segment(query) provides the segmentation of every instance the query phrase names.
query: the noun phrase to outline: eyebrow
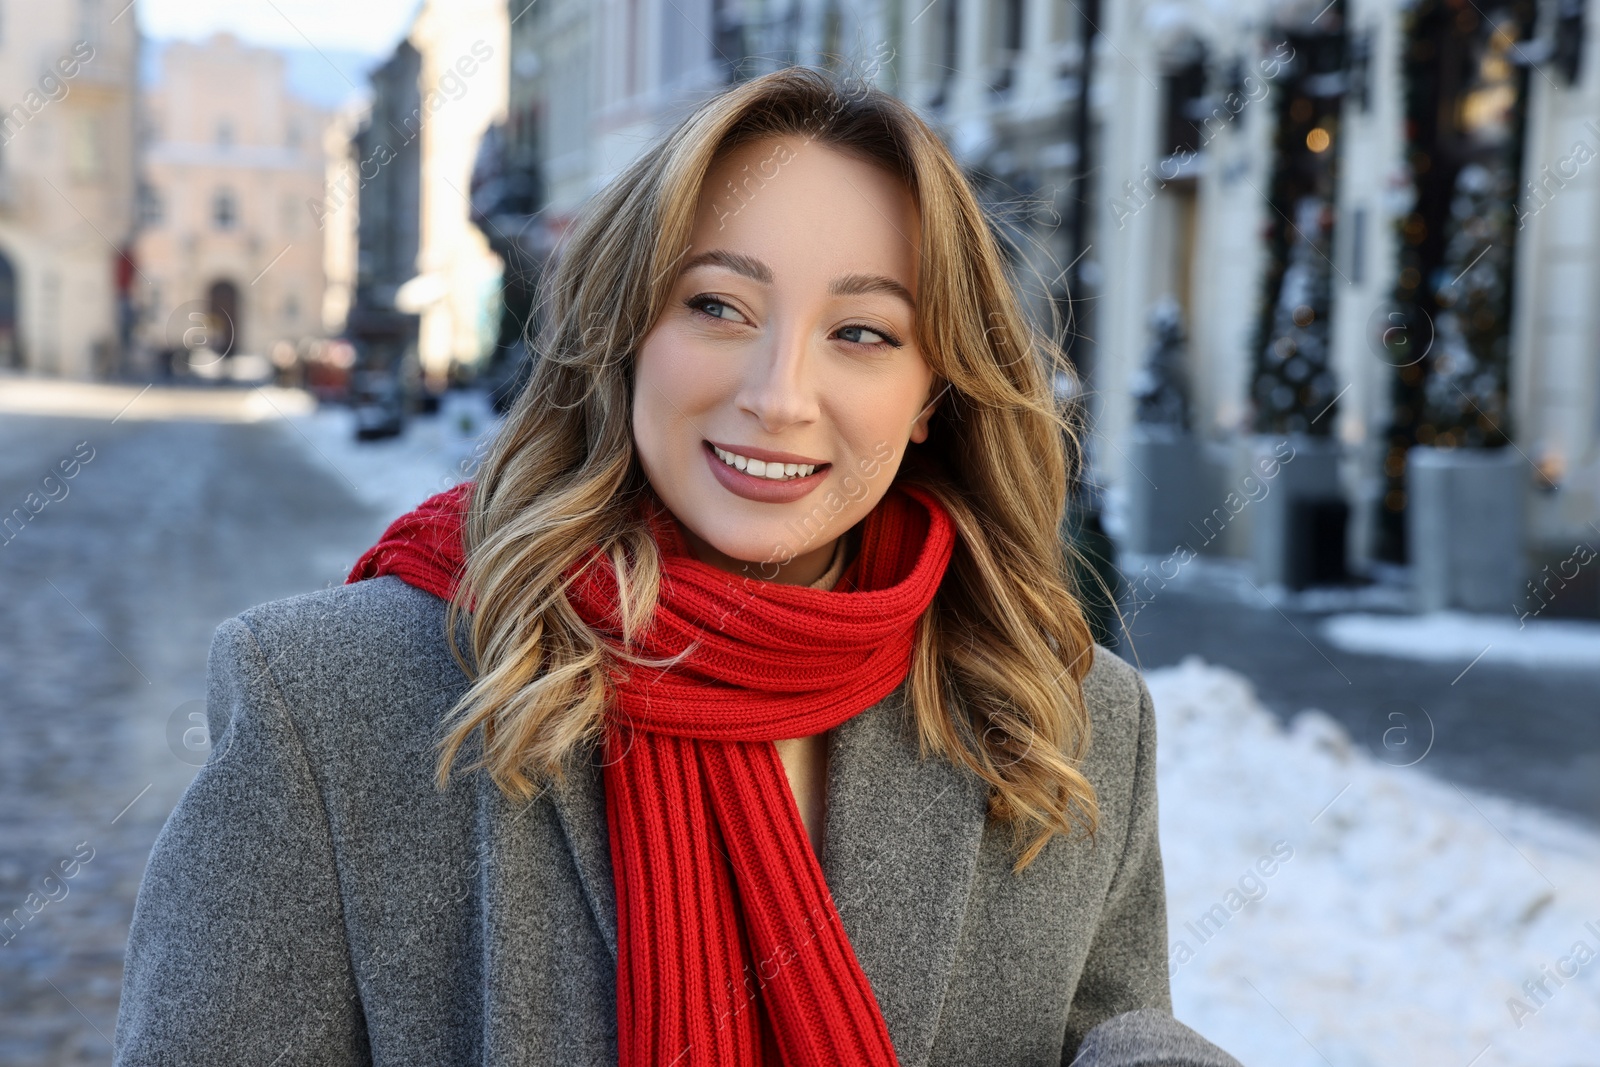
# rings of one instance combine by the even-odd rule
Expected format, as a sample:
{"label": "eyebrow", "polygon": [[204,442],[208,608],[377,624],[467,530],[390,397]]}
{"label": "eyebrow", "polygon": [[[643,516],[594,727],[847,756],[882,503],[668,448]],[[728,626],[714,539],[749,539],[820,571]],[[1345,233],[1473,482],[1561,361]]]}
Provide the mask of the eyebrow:
{"label": "eyebrow", "polygon": [[908,289],[900,282],[883,275],[853,273],[836,278],[830,283],[829,290],[830,295],[854,295],[874,293],[884,293],[898,297],[915,310],[915,301]]}
{"label": "eyebrow", "polygon": [[686,261],[680,271],[680,275],[698,267],[709,265],[720,266],[763,284],[772,284],[773,276],[769,267],[760,260],[745,254],[718,249],[714,249],[699,254]]}
{"label": "eyebrow", "polygon": [[[762,261],[746,254],[717,249],[712,249],[690,258],[681,266],[680,275],[701,266],[719,266],[763,284],[772,284],[774,276],[770,268]],[[898,297],[914,310],[915,300],[906,286],[894,279],[881,274],[863,273],[851,273],[835,278],[829,283],[829,295],[840,296],[882,293]]]}

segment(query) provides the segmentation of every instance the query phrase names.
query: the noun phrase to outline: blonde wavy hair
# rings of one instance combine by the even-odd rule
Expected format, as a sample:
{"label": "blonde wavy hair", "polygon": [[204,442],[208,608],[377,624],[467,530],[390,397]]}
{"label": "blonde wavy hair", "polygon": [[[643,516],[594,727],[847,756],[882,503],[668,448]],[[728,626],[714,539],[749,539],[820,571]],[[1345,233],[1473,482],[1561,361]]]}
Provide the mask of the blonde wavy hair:
{"label": "blonde wavy hair", "polygon": [[[989,817],[1011,823],[1013,848],[1037,830],[1014,869],[1026,868],[1056,833],[1095,832],[1099,820],[1095,790],[1078,768],[1089,744],[1090,724],[1081,684],[1094,659],[1094,641],[1074,589],[1061,530],[1070,470],[1079,453],[1076,420],[1057,398],[1053,375],[1072,373],[1060,349],[1030,322],[986,215],[946,146],[910,107],[880,89],[794,66],[733,87],[708,100],[591,199],[569,233],[544,289],[536,365],[475,475],[464,532],[466,568],[447,615],[447,639],[472,683],[443,723],[436,783],[444,789],[460,747],[481,727],[481,757],[461,770],[485,769],[507,796],[527,800],[545,775],[559,782],[579,749],[601,737],[616,670],[650,661],[614,649],[582,621],[565,596],[571,569],[593,545],[617,569],[624,645],[647,625],[656,606],[662,569],[659,551],[637,506],[648,487],[630,434],[635,351],[670,297],[707,171],[719,154],[752,140],[782,137],[811,139],[883,167],[906,182],[920,209],[921,254],[915,329],[943,396],[923,445],[911,444],[896,478],[922,485],[947,507],[960,536],[940,589],[917,625],[908,692],[924,758],[931,752],[970,769],[990,784]],[[463,656],[456,633],[468,616],[472,658]]]}

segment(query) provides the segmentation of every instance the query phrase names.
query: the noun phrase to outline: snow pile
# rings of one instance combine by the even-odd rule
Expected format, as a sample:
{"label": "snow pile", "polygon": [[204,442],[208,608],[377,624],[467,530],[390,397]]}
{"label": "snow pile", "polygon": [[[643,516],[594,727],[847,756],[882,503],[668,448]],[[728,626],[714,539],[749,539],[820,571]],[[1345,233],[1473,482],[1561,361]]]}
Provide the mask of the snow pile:
{"label": "snow pile", "polygon": [[1411,769],[1387,765],[1353,745],[1340,726],[1320,711],[1302,711],[1286,729],[1259,703],[1247,678],[1189,656],[1181,665],[1146,672],[1158,718],[1161,834],[1169,893],[1169,962],[1176,1015],[1252,1067],[1364,1067],[1377,1064],[1558,1067],[1594,1063],[1600,1046],[1600,834],[1525,805],[1458,789],[1425,773],[1426,761]]}
{"label": "snow pile", "polygon": [[1511,609],[1503,615],[1478,615],[1454,612],[1441,612],[1410,616],[1362,614],[1337,615],[1322,622],[1322,633],[1339,648],[1353,652],[1403,657],[1428,661],[1466,663],[1481,655],[1481,662],[1544,667],[1600,667],[1600,622],[1535,618],[1520,619]]}
{"label": "snow pile", "polygon": [[413,509],[425,499],[470,477],[499,420],[483,394],[469,391],[450,391],[442,397],[440,410],[434,415],[409,417],[401,436],[370,441],[356,440],[354,411],[347,407],[324,404],[311,413],[286,420],[286,430],[313,462],[326,468],[364,502],[393,518]]}

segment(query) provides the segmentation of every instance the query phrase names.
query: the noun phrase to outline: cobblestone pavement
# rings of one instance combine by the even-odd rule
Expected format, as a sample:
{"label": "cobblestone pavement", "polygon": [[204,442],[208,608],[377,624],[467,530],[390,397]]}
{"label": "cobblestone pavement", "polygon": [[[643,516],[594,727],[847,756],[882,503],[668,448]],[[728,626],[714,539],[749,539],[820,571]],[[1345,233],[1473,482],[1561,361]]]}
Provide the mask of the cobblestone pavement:
{"label": "cobblestone pavement", "polygon": [[[205,660],[214,626],[249,605],[335,583],[388,519],[357,504],[334,472],[309,466],[282,423],[155,422],[22,416],[0,414],[0,518],[31,504],[38,512],[0,536],[0,876],[0,921],[19,909],[23,924],[0,935],[0,1064],[11,1066],[109,1064],[126,934],[139,881],[154,838],[200,762],[182,746],[188,711],[203,709]],[[70,479],[43,481],[64,460],[79,461]]]}

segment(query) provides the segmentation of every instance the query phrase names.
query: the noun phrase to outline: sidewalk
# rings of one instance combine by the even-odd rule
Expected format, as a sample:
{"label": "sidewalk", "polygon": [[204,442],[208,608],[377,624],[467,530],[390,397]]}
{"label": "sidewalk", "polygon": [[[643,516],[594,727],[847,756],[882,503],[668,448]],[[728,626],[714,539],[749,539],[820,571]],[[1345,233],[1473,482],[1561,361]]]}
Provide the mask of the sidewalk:
{"label": "sidewalk", "polygon": [[1176,1014],[1248,1064],[1320,1067],[1393,1063],[1486,1067],[1575,1065],[1578,1050],[1600,1047],[1600,626],[1578,621],[1399,613],[1404,598],[1385,588],[1293,594],[1254,586],[1242,566],[1204,559],[1139,606],[1117,651],[1145,671],[1157,710],[1162,841],[1169,897],[1169,962]]}
{"label": "sidewalk", "polygon": [[1450,782],[1534,804],[1600,826],[1600,622],[1532,618],[1522,631],[1508,607],[1505,617],[1409,616],[1382,607],[1384,591],[1270,598],[1278,591],[1256,589],[1231,565],[1197,560],[1195,573],[1157,593],[1131,618],[1131,639],[1124,639],[1116,651],[1146,669],[1175,664],[1191,654],[1249,677],[1267,708],[1285,720],[1303,708],[1319,708],[1341,724],[1358,747],[1391,763],[1408,762],[1426,748],[1421,768]]}

